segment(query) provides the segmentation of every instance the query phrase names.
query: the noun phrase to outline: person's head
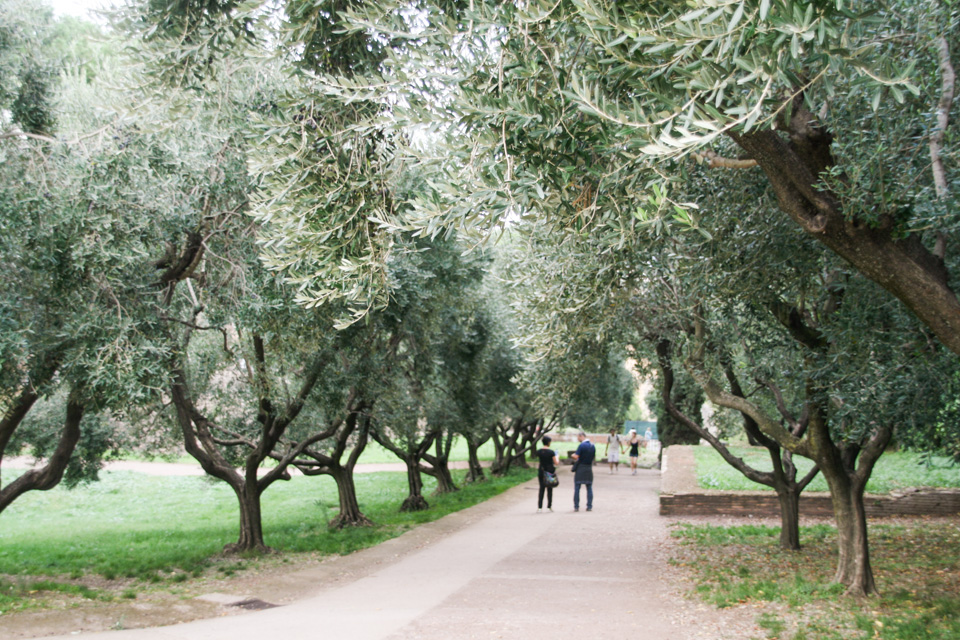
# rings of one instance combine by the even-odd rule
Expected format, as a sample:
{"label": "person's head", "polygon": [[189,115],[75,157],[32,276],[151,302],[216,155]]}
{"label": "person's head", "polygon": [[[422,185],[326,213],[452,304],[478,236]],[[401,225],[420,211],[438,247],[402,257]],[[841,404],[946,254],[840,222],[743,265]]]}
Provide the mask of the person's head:
{"label": "person's head", "polygon": [[616,435],[618,430],[616,429],[618,428],[611,428],[609,433],[612,435]]}
{"label": "person's head", "polygon": [[586,439],[586,434],[582,429],[580,430],[579,430],[577,435],[578,441],[582,442],[582,441]]}
{"label": "person's head", "polygon": [[633,437],[637,435],[637,433],[635,429],[631,429],[629,433],[630,436]]}
{"label": "person's head", "polygon": [[548,446],[551,444],[552,440],[550,436],[544,436],[542,439],[542,443],[544,446]]}

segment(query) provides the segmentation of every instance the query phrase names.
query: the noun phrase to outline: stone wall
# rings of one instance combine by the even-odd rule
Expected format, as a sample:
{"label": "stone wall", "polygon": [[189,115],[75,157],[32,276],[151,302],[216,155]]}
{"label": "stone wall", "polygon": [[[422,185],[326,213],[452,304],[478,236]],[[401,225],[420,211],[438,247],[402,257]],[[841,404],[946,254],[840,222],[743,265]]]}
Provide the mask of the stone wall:
{"label": "stone wall", "polygon": [[[779,507],[776,495],[771,492],[704,492],[702,493],[660,494],[660,515],[701,515],[766,516],[779,517]],[[868,517],[914,516],[951,516],[960,515],[960,489],[918,489],[889,495],[867,495],[864,500]],[[799,506],[801,516],[814,517],[829,517],[833,515],[829,494],[821,493],[801,494]]]}

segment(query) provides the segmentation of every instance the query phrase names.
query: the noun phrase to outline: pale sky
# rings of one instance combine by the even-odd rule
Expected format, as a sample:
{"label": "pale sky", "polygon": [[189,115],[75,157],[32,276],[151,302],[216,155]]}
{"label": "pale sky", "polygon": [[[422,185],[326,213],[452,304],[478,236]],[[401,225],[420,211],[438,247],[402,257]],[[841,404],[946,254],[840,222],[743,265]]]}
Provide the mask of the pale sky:
{"label": "pale sky", "polygon": [[119,0],[40,0],[53,7],[54,11],[57,16],[62,16],[66,15],[83,18],[93,21],[97,21],[96,17],[88,12],[92,9],[98,9],[112,6],[118,4]]}

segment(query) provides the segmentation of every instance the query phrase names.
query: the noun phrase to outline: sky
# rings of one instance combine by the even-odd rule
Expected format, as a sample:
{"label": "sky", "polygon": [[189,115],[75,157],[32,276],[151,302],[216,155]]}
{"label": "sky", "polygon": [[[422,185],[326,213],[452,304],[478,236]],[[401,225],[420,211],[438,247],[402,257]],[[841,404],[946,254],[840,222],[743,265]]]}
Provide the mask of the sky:
{"label": "sky", "polygon": [[92,21],[96,21],[95,17],[87,13],[92,9],[97,9],[117,4],[119,0],[42,0],[53,7],[54,11],[57,16],[63,16],[67,15],[87,19]]}

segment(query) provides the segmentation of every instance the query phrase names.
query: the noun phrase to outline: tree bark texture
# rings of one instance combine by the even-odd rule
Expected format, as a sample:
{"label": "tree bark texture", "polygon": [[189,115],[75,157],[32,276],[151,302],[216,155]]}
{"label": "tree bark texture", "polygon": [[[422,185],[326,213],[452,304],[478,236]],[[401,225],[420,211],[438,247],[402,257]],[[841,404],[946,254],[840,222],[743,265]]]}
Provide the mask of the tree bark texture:
{"label": "tree bark texture", "polygon": [[846,586],[848,595],[867,596],[877,592],[870,559],[866,516],[863,498],[866,484],[878,459],[889,442],[893,429],[885,426],[878,428],[863,448],[851,442],[840,448],[831,438],[830,430],[824,418],[825,410],[818,406],[812,411],[810,434],[811,451],[829,486],[837,527],[839,556],[835,581]]}
{"label": "tree bark texture", "polygon": [[238,498],[240,531],[238,539],[236,543],[229,544],[224,547],[224,553],[235,553],[253,551],[260,553],[268,553],[272,550],[265,544],[262,526],[261,497],[261,492],[257,483],[246,481],[237,486],[230,484]]}
{"label": "tree bark texture", "polygon": [[960,302],[949,284],[949,276],[942,259],[926,248],[917,233],[900,237],[891,216],[881,216],[879,224],[871,226],[861,221],[847,220],[838,197],[817,188],[822,173],[835,164],[830,149],[833,137],[818,126],[813,117],[804,107],[796,108],[785,133],[770,130],[730,135],[757,162],[768,178],[778,200],[780,209],[809,234],[902,301],[953,352],[960,355]]}
{"label": "tree bark texture", "polygon": [[[54,452],[43,467],[26,471],[15,480],[0,489],[0,513],[25,492],[35,490],[45,491],[53,488],[59,484],[72,454],[80,438],[81,431],[80,425],[84,412],[84,406],[72,392],[67,402],[65,419],[58,444]],[[4,417],[4,424],[11,417],[11,425],[3,424],[1,428],[12,426],[11,433],[22,420],[37,398],[32,391],[20,396],[20,402],[12,408],[14,415],[9,411]],[[4,440],[3,447],[8,443]]]}
{"label": "tree bark texture", "polygon": [[343,467],[339,466],[331,469],[330,473],[337,485],[339,500],[339,514],[329,524],[330,529],[342,529],[346,527],[361,526],[370,526],[374,524],[361,512],[358,501],[352,466]]}
{"label": "tree bark texture", "polygon": [[[247,456],[244,474],[239,473],[226,459],[219,450],[217,442],[211,432],[211,424],[194,406],[186,385],[186,378],[181,370],[175,370],[171,394],[183,435],[185,450],[199,462],[206,473],[227,483],[233,490],[238,500],[240,528],[237,542],[225,545],[224,549],[226,553],[249,551],[265,552],[269,550],[264,540],[261,521],[260,496],[263,490],[273,480],[257,479],[257,471],[262,460],[256,461],[257,450]],[[252,479],[249,471],[253,468]]]}
{"label": "tree bark texture", "polygon": [[459,490],[455,484],[449,466],[449,454],[452,446],[453,432],[449,430],[445,437],[436,437],[434,444],[434,455],[425,453],[423,459],[430,465],[429,469],[423,466],[422,471],[435,478],[437,482],[436,494],[452,493]]}
{"label": "tree bark texture", "polygon": [[421,493],[423,488],[419,462],[416,458],[411,457],[404,460],[406,465],[408,484],[408,496],[401,505],[401,512],[408,512],[427,510],[430,506]]}
{"label": "tree bark texture", "polygon": [[800,491],[795,487],[783,485],[776,487],[779,506],[781,524],[779,540],[780,549],[795,550],[801,549],[799,530],[799,507]]}
{"label": "tree bark texture", "polygon": [[469,483],[486,481],[486,478],[479,457],[478,450],[482,443],[474,443],[474,441],[468,438],[467,440],[468,454],[468,471],[465,482]]}

